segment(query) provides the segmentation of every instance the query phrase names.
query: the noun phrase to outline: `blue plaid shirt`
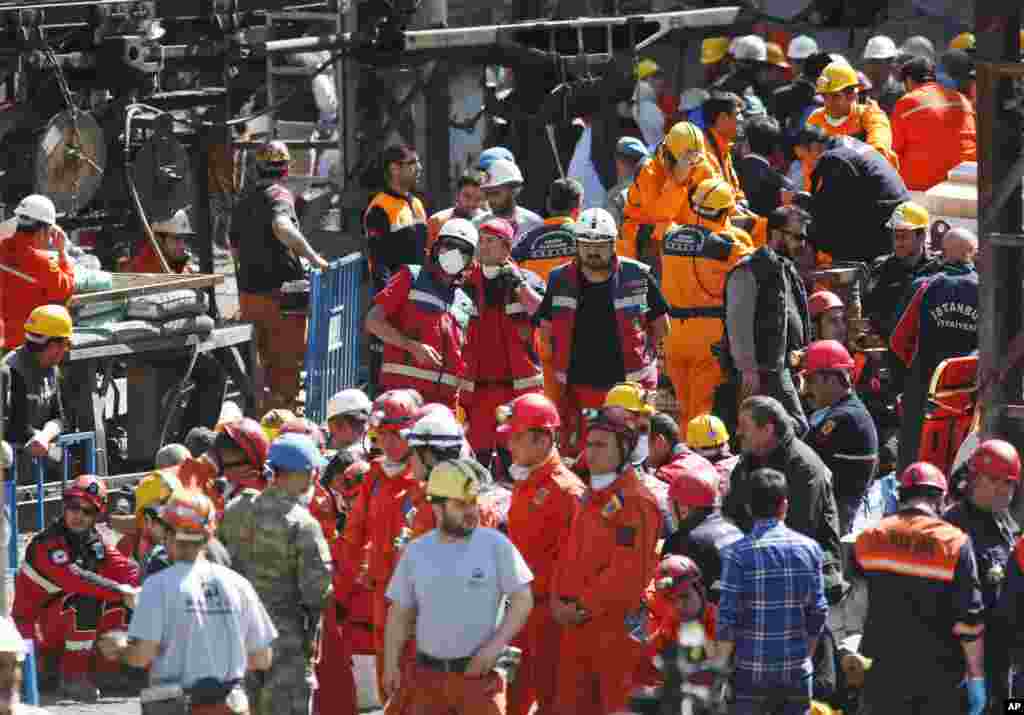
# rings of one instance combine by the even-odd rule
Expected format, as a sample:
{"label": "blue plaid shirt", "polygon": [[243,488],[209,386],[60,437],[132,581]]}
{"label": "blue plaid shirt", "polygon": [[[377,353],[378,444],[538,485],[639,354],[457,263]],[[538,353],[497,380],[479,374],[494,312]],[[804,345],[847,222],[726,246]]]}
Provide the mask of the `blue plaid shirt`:
{"label": "blue plaid shirt", "polygon": [[722,553],[721,591],[716,639],[735,642],[735,673],[737,683],[751,684],[798,685],[812,673],[811,654],[808,650],[808,639],[821,634],[827,614],[822,571],[824,554],[816,542],[788,528],[778,519],[757,520],[750,534],[726,547]]}

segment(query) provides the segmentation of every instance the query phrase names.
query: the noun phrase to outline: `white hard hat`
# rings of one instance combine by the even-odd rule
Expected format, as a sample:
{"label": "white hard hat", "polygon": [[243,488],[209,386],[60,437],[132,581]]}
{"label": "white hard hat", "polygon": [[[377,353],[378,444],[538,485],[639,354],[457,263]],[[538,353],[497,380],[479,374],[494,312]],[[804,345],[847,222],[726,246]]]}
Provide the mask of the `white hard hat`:
{"label": "white hard hat", "polygon": [[408,443],[410,447],[424,446],[442,448],[461,447],[464,437],[464,432],[451,410],[442,405],[431,405],[423,408],[426,414],[416,421],[406,437]]}
{"label": "white hard hat", "polygon": [[461,218],[453,218],[444,223],[439,232],[438,239],[445,237],[449,237],[462,240],[470,244],[475,251],[478,243],[478,231],[471,221]]}
{"label": "white hard hat", "polygon": [[193,233],[187,212],[183,209],[176,211],[171,218],[165,221],[156,222],[151,225],[152,230],[156,233],[163,233],[176,235],[189,234]]}
{"label": "white hard hat", "polygon": [[814,54],[818,53],[819,49],[817,42],[812,38],[806,35],[799,35],[791,40],[788,47],[787,54],[788,58],[792,60],[803,60]]}
{"label": "white hard hat", "polygon": [[602,208],[591,208],[582,212],[575,223],[575,231],[578,242],[602,242],[615,241],[618,237],[617,225],[613,216],[606,210]]}
{"label": "white hard hat", "polygon": [[235,401],[227,400],[223,402],[221,411],[218,420],[218,424],[231,422],[235,420],[241,419],[245,416]]}
{"label": "white hard hat", "polygon": [[337,416],[359,413],[368,418],[372,408],[372,403],[362,390],[351,388],[340,391],[332,397],[327,403],[326,418],[329,420]]}
{"label": "white hard hat", "polygon": [[829,56],[833,63],[840,63],[847,66],[852,68],[853,66],[845,56],[839,53],[830,53]]}
{"label": "white hard hat", "polygon": [[895,43],[890,37],[882,35],[877,35],[868,40],[863,53],[863,59],[868,60],[885,60],[896,59],[898,52]]}
{"label": "white hard hat", "polygon": [[23,661],[26,655],[27,650],[22,636],[16,627],[12,619],[8,617],[2,617],[0,620],[0,652],[16,654],[18,662]]}
{"label": "white hard hat", "polygon": [[32,221],[44,223],[51,226],[56,223],[56,209],[54,203],[48,197],[38,194],[33,194],[26,197],[19,203],[14,212],[15,216]]}
{"label": "white hard hat", "polygon": [[492,162],[487,170],[487,181],[482,185],[481,189],[495,188],[513,183],[518,184],[524,183],[524,178],[518,166],[514,163],[506,159],[499,159]]}
{"label": "white hard hat", "polygon": [[754,35],[748,35],[737,38],[731,49],[733,56],[736,60],[742,60],[762,62],[767,62],[767,46],[765,41],[761,37]]}
{"label": "white hard hat", "polygon": [[907,39],[899,49],[899,55],[910,58],[913,57],[921,57],[934,61],[935,57],[935,51],[933,43],[927,38],[922,36],[914,36]]}

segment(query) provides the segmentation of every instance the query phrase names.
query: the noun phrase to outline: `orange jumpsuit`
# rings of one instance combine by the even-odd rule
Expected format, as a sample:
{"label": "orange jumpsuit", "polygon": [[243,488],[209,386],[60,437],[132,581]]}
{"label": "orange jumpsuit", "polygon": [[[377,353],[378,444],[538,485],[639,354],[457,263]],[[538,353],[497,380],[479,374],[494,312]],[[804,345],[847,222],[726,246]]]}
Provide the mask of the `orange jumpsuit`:
{"label": "orange jumpsuit", "polygon": [[49,252],[37,250],[33,245],[34,235],[19,230],[9,238],[0,242],[0,263],[34,279],[32,283],[19,276],[0,270],[0,292],[3,296],[3,313],[0,320],[6,327],[4,347],[11,351],[24,343],[24,324],[32,310],[46,304],[65,304],[72,294],[74,287],[74,273],[72,265],[66,259],[53,259]]}
{"label": "orange jumpsuit", "polygon": [[722,340],[724,327],[724,291],[727,274],[743,257],[753,252],[752,241],[747,233],[733,226],[727,218],[721,224],[704,220],[702,226],[715,234],[713,238],[692,240],[688,231],[668,233],[664,243],[662,288],[674,323],[665,340],[665,366],[676,392],[680,420],[685,424],[698,415],[712,412],[715,390],[725,380],[718,360],[712,352],[712,346]]}
{"label": "orange jumpsuit", "polygon": [[[818,126],[830,136],[850,136],[860,139],[877,150],[896,168],[900,167],[899,159],[893,148],[893,131],[888,117],[875,100],[869,99],[862,103],[855,103],[846,119],[838,127],[830,124],[824,107],[818,108],[808,117],[807,126]],[[806,160],[803,165],[805,190],[811,191],[810,181],[813,168]]]}
{"label": "orange jumpsuit", "polygon": [[393,476],[387,475],[383,469],[383,457],[371,462],[371,467],[350,510],[342,538],[340,571],[334,579],[336,601],[346,610],[350,612],[364,555],[369,564],[366,573],[368,585],[373,592],[373,621],[379,686],[384,673],[383,649],[385,628],[389,603],[384,595],[400,556],[402,548],[411,536],[413,519],[417,512],[416,505],[422,498],[424,484],[415,477],[410,466]]}
{"label": "orange jumpsuit", "polygon": [[714,174],[724,179],[733,190],[737,201],[744,200],[745,196],[738,176],[735,170],[732,157],[733,142],[728,142],[713,129],[706,129],[705,134],[705,147],[704,156],[705,160],[712,168]]}
{"label": "orange jumpsuit", "polygon": [[557,564],[552,582],[552,598],[574,603],[590,616],[583,624],[563,626],[558,677],[557,710],[566,714],[608,715],[626,709],[633,674],[641,645],[629,635],[643,615],[644,594],[658,564],[657,545],[662,519],[655,497],[641,484],[634,470],[630,468],[606,489],[586,491]]}
{"label": "orange jumpsuit", "polygon": [[892,115],[893,148],[899,157],[901,175],[910,191],[926,191],[945,180],[949,171],[964,161],[977,161],[976,120],[974,110],[967,98],[956,90],[948,89],[937,83],[930,82],[901,97],[895,105]]}
{"label": "orange jumpsuit", "polygon": [[676,184],[660,160],[655,159],[646,163],[638,173],[628,192],[623,211],[623,222],[615,252],[620,256],[637,259],[641,237],[646,245],[644,249],[647,256],[660,255],[660,240],[670,223],[688,223],[686,217],[690,215],[689,198],[690,191],[702,180],[716,174],[712,167],[704,161],[693,169],[685,185]]}
{"label": "orange jumpsuit", "polygon": [[522,661],[508,695],[508,715],[527,715],[535,701],[541,714],[554,712],[559,660],[559,639],[561,634],[549,607],[551,582],[554,568],[565,545],[585,487],[578,477],[565,467],[559,455],[555,453],[545,462],[533,470],[527,479],[515,483],[508,518],[508,536],[523,556],[534,575],[532,587],[535,606],[515,644],[523,650]]}

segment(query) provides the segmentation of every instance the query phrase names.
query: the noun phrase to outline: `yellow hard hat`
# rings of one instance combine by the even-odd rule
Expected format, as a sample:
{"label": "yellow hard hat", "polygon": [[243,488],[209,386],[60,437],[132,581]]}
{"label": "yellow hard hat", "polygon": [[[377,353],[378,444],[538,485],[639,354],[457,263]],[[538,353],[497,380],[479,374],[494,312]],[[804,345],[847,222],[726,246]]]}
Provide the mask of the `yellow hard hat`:
{"label": "yellow hard hat", "polygon": [[701,45],[701,51],[700,60],[702,64],[709,65],[717,63],[723,60],[727,55],[730,44],[730,39],[726,37],[713,37],[704,39]]}
{"label": "yellow hard hat", "polygon": [[629,411],[649,416],[655,414],[656,408],[648,401],[649,391],[638,382],[623,382],[616,385],[607,393],[604,403],[604,407],[620,407]]}
{"label": "yellow hard hat", "polygon": [[296,415],[292,411],[280,408],[269,410],[261,420],[261,427],[269,442],[273,442],[278,436],[283,425],[292,420],[296,419]]}
{"label": "yellow hard hat", "polygon": [[146,508],[164,502],[176,491],[183,487],[176,474],[176,470],[165,469],[154,471],[142,479],[137,486],[135,492],[135,507],[136,515],[141,515]]}
{"label": "yellow hard hat", "polygon": [[675,160],[687,154],[693,152],[703,153],[705,148],[703,135],[700,129],[688,122],[679,122],[672,126],[665,138],[662,147],[670,153]]}
{"label": "yellow hard hat", "polygon": [[48,339],[53,338],[71,339],[72,335],[72,319],[67,309],[59,305],[44,305],[36,308],[31,312],[24,326],[25,333]]}
{"label": "yellow hard hat", "polygon": [[846,63],[834,61],[825,67],[817,81],[816,89],[819,94],[828,94],[840,92],[850,87],[858,87],[860,82],[855,69]]}
{"label": "yellow hard hat", "polygon": [[710,449],[720,447],[729,441],[730,436],[722,420],[712,414],[702,414],[690,420],[687,426],[686,443],[692,449]]}
{"label": "yellow hard hat", "polygon": [[780,45],[770,41],[766,46],[767,50],[767,60],[769,64],[783,68],[789,68],[791,66],[787,59],[784,51]]}
{"label": "yellow hard hat", "polygon": [[428,500],[442,499],[453,499],[466,502],[475,502],[479,494],[480,488],[480,480],[474,467],[469,464],[469,460],[459,459],[455,460],[446,460],[433,467],[429,476],[426,492]]}
{"label": "yellow hard hat", "polygon": [[653,60],[649,58],[644,58],[637,63],[635,71],[637,79],[642,80],[660,71],[659,65]]}
{"label": "yellow hard hat", "polygon": [[692,199],[693,209],[699,215],[706,218],[717,218],[721,211],[735,207],[735,194],[732,188],[724,179],[717,177],[712,177],[701,182],[694,191]]}
{"label": "yellow hard hat", "polygon": [[949,49],[966,50],[974,50],[976,47],[976,39],[974,34],[969,32],[963,32],[958,35],[950,42]]}
{"label": "yellow hard hat", "polygon": [[907,230],[928,229],[930,225],[930,217],[926,208],[912,201],[908,201],[902,203],[897,206],[887,224],[887,228],[894,229]]}

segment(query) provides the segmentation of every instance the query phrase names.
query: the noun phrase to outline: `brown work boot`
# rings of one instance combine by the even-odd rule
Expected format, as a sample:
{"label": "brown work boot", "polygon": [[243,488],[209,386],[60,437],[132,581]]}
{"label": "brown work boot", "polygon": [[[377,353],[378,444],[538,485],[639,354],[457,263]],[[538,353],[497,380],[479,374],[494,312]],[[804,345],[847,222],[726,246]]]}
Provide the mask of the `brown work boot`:
{"label": "brown work boot", "polygon": [[60,697],[64,699],[87,703],[96,703],[100,697],[100,692],[96,685],[90,680],[88,676],[83,675],[79,676],[62,676],[60,687]]}

